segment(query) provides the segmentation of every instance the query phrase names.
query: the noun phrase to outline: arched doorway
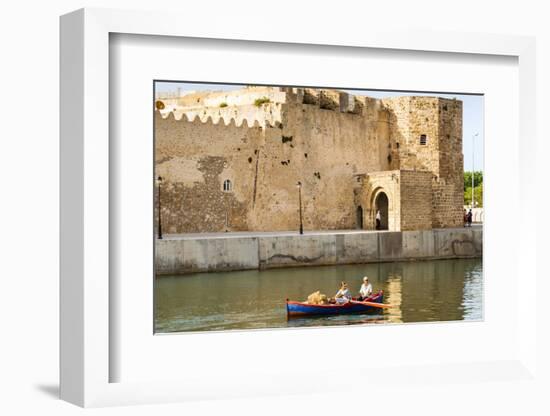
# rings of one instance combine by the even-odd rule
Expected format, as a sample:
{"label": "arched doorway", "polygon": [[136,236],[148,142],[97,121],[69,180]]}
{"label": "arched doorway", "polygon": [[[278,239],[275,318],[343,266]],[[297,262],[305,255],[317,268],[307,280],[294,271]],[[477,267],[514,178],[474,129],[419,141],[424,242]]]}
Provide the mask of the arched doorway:
{"label": "arched doorway", "polygon": [[384,230],[388,230],[388,198],[385,192],[379,192],[376,197],[375,202],[375,212],[374,210],[375,218],[375,229],[376,227],[376,217],[379,210],[380,213],[380,227],[376,229]]}
{"label": "arched doorway", "polygon": [[363,211],[362,206],[358,206],[356,210],[356,228],[359,229],[363,229]]}

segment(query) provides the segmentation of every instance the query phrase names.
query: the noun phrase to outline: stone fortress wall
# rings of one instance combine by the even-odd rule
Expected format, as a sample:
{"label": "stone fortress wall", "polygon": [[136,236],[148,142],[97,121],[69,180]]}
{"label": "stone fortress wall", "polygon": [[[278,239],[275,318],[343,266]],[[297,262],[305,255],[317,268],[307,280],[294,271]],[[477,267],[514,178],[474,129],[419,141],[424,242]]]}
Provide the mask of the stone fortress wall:
{"label": "stone fortress wall", "polygon": [[[160,110],[155,111],[155,174],[162,176],[161,211],[164,233],[243,231],[276,231],[297,230],[299,226],[299,207],[297,181],[301,183],[304,230],[373,229],[375,210],[382,208],[385,226],[391,230],[404,230],[452,227],[462,224],[462,105],[460,101],[429,97],[402,97],[380,100],[333,90],[268,87],[249,87],[232,92],[203,92],[177,97],[156,97]],[[421,134],[427,139],[420,142]]]}

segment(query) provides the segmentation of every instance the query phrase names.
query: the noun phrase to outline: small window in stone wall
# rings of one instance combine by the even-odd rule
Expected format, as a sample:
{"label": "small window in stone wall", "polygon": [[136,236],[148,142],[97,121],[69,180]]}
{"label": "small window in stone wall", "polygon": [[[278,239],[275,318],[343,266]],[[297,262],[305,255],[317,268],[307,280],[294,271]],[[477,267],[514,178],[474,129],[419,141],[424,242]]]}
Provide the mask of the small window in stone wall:
{"label": "small window in stone wall", "polygon": [[232,182],[228,179],[226,179],[223,184],[223,191],[226,192],[231,192],[232,190]]}
{"label": "small window in stone wall", "polygon": [[427,143],[427,135],[423,134],[421,135],[420,136],[420,145],[426,145]]}

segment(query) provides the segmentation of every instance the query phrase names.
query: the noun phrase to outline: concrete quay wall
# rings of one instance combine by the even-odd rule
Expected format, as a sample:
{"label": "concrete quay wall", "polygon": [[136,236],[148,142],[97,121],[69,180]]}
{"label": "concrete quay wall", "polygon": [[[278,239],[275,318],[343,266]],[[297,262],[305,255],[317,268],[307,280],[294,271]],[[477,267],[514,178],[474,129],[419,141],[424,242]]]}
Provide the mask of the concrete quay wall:
{"label": "concrete quay wall", "polygon": [[208,237],[199,237],[191,239],[165,239],[156,241],[156,266],[157,274],[184,274],[189,273],[305,266],[329,265],[439,259],[482,257],[482,227],[472,228],[454,228],[395,232],[331,233],[296,235],[259,235],[239,237],[232,236]]}

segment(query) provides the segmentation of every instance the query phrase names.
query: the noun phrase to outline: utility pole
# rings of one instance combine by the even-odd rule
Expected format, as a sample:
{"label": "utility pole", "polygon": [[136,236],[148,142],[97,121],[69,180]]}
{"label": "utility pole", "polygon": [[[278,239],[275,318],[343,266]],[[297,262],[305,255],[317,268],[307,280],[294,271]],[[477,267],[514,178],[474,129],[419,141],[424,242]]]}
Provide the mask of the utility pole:
{"label": "utility pole", "polygon": [[161,212],[161,183],[163,179],[160,175],[157,179],[158,189],[158,239],[163,239],[162,235]]}
{"label": "utility pole", "polygon": [[301,236],[303,233],[303,225],[302,212],[302,208],[301,191],[302,185],[300,181],[299,182],[298,180],[297,185],[299,192],[299,209],[300,223],[299,232]]}
{"label": "utility pole", "polygon": [[475,133],[472,137],[472,192],[472,203],[471,201],[472,210],[475,206],[474,197],[474,176],[475,172],[474,168],[475,160],[475,140],[474,140],[479,134],[480,133]]}

